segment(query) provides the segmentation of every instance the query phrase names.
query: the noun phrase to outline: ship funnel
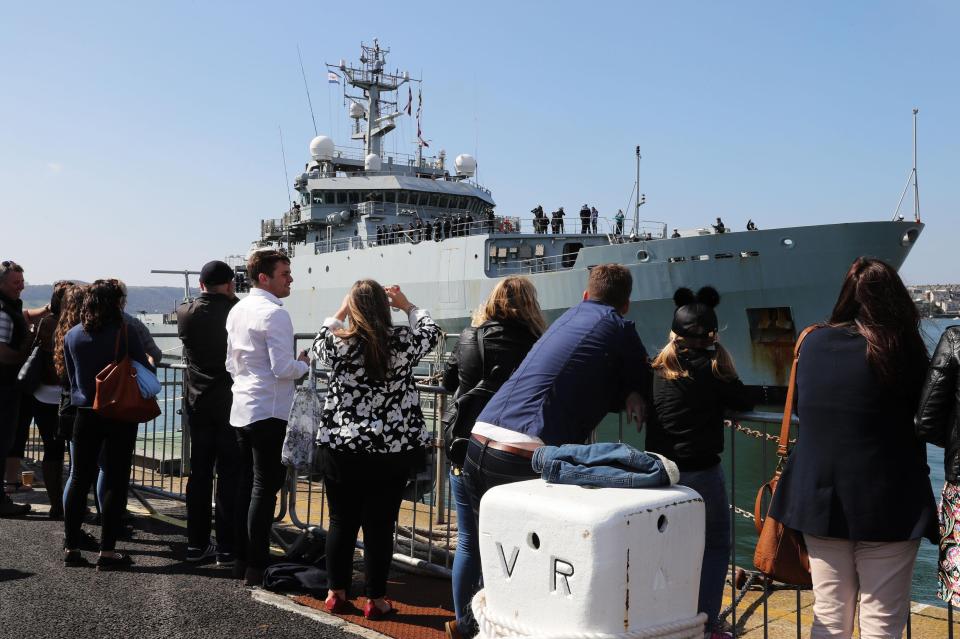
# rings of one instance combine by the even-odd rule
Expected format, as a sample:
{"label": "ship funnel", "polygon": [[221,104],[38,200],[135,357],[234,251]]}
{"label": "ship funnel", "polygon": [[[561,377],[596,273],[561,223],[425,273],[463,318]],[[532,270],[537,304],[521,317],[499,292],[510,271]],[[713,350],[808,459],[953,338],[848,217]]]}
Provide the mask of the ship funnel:
{"label": "ship funnel", "polygon": [[319,161],[328,161],[332,160],[334,152],[334,143],[332,139],[326,136],[316,136],[310,143],[309,148],[312,159]]}
{"label": "ship funnel", "polygon": [[457,174],[462,176],[471,177],[475,174],[477,165],[476,160],[470,154],[460,154],[455,159],[454,163]]}
{"label": "ship funnel", "polygon": [[366,171],[371,171],[373,172],[380,171],[381,167],[381,158],[376,154],[372,153],[365,156],[364,165]]}

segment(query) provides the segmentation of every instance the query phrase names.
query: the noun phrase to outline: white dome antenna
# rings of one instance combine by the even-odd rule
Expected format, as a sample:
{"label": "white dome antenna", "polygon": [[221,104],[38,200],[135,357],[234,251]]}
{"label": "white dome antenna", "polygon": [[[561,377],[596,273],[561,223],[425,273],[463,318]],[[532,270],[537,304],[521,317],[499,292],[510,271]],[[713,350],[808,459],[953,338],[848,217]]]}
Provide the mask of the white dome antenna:
{"label": "white dome antenna", "polygon": [[335,145],[333,140],[329,137],[320,135],[316,137],[310,142],[309,149],[312,158],[317,161],[329,161],[333,159]]}
{"label": "white dome antenna", "polygon": [[353,119],[357,120],[365,116],[365,111],[363,107],[356,102],[351,102],[349,109],[349,117]]}
{"label": "white dome antenna", "polygon": [[476,172],[477,163],[474,157],[468,154],[460,154],[455,159],[455,168],[458,175],[468,177],[472,177]]}
{"label": "white dome antenna", "polygon": [[366,171],[376,172],[381,170],[381,158],[376,154],[372,153],[365,156],[364,165]]}

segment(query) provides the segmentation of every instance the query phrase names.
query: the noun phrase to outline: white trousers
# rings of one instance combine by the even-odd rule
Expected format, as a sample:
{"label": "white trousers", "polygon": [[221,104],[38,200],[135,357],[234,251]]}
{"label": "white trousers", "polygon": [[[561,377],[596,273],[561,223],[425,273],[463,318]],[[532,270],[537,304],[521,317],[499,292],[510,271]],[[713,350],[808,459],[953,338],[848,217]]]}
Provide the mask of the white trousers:
{"label": "white trousers", "polygon": [[820,537],[804,534],[804,538],[810,558],[814,598],[814,617],[810,639],[850,639],[853,632],[857,604],[859,600],[859,619],[860,639],[900,639],[909,617],[912,573],[919,546],[920,539],[900,542],[860,542],[842,539]]}

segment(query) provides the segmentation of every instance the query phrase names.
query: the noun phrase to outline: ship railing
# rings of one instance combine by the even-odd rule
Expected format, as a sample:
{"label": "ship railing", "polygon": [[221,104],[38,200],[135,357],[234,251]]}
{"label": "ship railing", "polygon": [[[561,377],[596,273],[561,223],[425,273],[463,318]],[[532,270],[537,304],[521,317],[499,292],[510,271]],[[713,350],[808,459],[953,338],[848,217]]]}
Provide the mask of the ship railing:
{"label": "ship railing", "polygon": [[[728,481],[729,501],[732,514],[730,568],[723,619],[735,629],[735,636],[763,627],[763,636],[801,636],[810,620],[811,595],[807,589],[770,582],[752,568],[752,554],[757,538],[754,526],[753,504],[757,489],[776,469],[781,412],[753,411],[729,414],[725,424],[725,449],[722,465]],[[432,441],[428,466],[407,487],[394,538],[394,559],[414,570],[449,578],[457,539],[457,517],[449,487],[449,465],[445,457],[441,419],[451,396],[439,383],[447,353],[456,336],[450,334],[426,360],[417,388],[420,403]],[[159,367],[161,417],[139,427],[133,456],[130,489],[184,501],[189,473],[190,431],[183,407],[185,365],[165,363]],[[329,527],[329,513],[321,477],[312,471],[289,472],[275,516],[275,541],[293,556]],[[912,606],[906,636],[954,637],[953,607],[931,602]],[[620,414],[607,418],[594,433],[593,441],[618,441],[643,449],[643,435]],[[42,442],[35,424],[31,424],[25,457],[38,465],[42,456]],[[315,335],[310,332],[296,335],[297,347],[309,347]],[[321,371],[317,389],[322,399],[326,392],[326,373]],[[298,532],[291,543],[280,531],[285,528]],[[933,582],[937,579],[936,568],[919,578]],[[791,437],[796,437],[796,417]]]}
{"label": "ship railing", "polygon": [[[667,238],[667,224],[663,222],[647,220],[641,220],[635,229],[631,220],[624,219],[622,224],[618,227],[616,218],[606,217],[597,217],[596,232],[591,221],[587,234],[597,234],[609,236],[612,242],[619,242],[620,238],[654,240]],[[577,214],[568,214],[563,218],[564,226],[563,235],[577,235],[582,234],[582,221]],[[548,235],[553,234],[551,223],[550,213],[546,213],[546,218],[542,218],[538,227],[536,218],[532,216],[523,218],[536,233],[538,228],[542,229],[541,234]]]}

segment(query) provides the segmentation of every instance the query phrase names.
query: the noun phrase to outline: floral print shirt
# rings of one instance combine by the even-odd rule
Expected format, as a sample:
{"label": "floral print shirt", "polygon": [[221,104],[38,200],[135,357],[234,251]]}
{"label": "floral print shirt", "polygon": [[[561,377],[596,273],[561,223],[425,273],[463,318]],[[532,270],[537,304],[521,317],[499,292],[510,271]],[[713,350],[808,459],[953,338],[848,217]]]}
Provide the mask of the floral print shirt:
{"label": "floral print shirt", "polygon": [[428,446],[430,439],[421,410],[412,370],[420,360],[436,346],[441,332],[427,311],[413,307],[409,315],[410,326],[394,326],[391,344],[390,370],[385,380],[373,380],[365,374],[362,349],[356,338],[342,339],[333,332],[343,324],[334,318],[328,318],[316,337],[313,348],[319,361],[330,367],[332,373],[317,436],[318,446],[352,452],[395,453]]}

